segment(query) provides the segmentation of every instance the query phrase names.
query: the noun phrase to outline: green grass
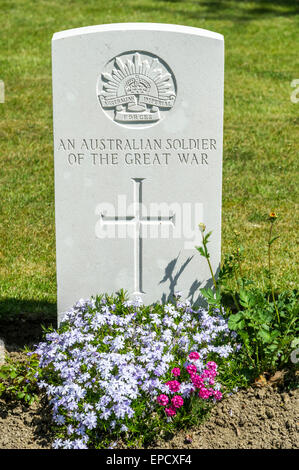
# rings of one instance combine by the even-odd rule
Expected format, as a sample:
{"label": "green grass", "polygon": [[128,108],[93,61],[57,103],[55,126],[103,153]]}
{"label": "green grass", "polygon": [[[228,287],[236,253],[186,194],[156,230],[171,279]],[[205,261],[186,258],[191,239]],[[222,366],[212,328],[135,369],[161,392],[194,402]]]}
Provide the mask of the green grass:
{"label": "green grass", "polygon": [[267,213],[273,209],[279,216],[276,226],[280,236],[273,246],[274,280],[282,289],[297,285],[296,247],[298,216],[298,164],[296,160],[298,145],[298,105],[291,102],[291,81],[298,77],[298,13],[295,0],[221,1],[87,0],[38,0],[0,0],[0,47],[0,77],[5,83],[6,90],[5,103],[0,105],[0,172],[1,184],[0,229],[0,309],[4,312],[36,311],[55,312],[56,292],[55,267],[54,200],[51,89],[51,36],[56,31],[90,25],[117,22],[153,22],[181,24],[209,29],[224,34],[226,47],[223,191],[223,227],[222,252],[230,251],[233,245],[233,229],[240,231],[247,254],[246,268],[251,275],[258,276],[262,285],[267,249]]}

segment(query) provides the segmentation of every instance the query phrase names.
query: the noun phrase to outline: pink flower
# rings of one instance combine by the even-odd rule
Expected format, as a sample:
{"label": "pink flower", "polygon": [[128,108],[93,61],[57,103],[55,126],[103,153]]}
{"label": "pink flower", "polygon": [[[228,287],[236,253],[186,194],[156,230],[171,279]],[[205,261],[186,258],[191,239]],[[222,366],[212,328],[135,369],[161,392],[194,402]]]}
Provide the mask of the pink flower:
{"label": "pink flower", "polygon": [[216,400],[221,400],[223,396],[221,392],[217,390],[218,391],[214,391],[214,396]]}
{"label": "pink flower", "polygon": [[214,379],[217,374],[217,373],[216,369],[205,369],[202,373],[202,377],[205,378],[209,378]]}
{"label": "pink flower", "polygon": [[189,365],[186,368],[187,372],[192,376],[193,375],[197,372],[197,369],[195,365],[193,364]]}
{"label": "pink flower", "polygon": [[171,371],[174,376],[180,376],[181,370],[180,372],[180,368],[176,367],[177,368],[173,368],[172,371]]}
{"label": "pink flower", "polygon": [[200,357],[199,353],[197,352],[191,352],[188,356],[190,360],[198,360]]}
{"label": "pink flower", "polygon": [[211,371],[210,371],[207,369],[205,369],[202,373],[202,375],[201,373],[202,378],[210,378],[211,376]]}
{"label": "pink flower", "polygon": [[179,395],[175,395],[171,400],[172,405],[176,408],[181,408],[179,407],[183,406],[184,402],[183,398]]}
{"label": "pink flower", "polygon": [[168,407],[170,408],[165,408],[165,411],[166,415],[170,417],[176,415],[176,409],[172,406]]}
{"label": "pink flower", "polygon": [[209,361],[207,364],[208,369],[212,369],[216,370],[218,366],[217,365],[214,361]]}
{"label": "pink flower", "polygon": [[180,383],[178,381],[174,380],[172,381],[165,382],[167,383],[165,384],[169,387],[170,391],[175,392],[179,391],[180,387]]}
{"label": "pink flower", "polygon": [[163,406],[166,406],[167,405],[169,401],[168,397],[164,394],[160,394],[157,398],[158,403]]}
{"label": "pink flower", "polygon": [[194,386],[198,388],[203,386],[203,378],[200,376],[196,374],[195,374],[191,376],[191,380]]}
{"label": "pink flower", "polygon": [[203,387],[199,390],[198,396],[203,399],[207,399],[211,396],[211,392],[207,389]]}

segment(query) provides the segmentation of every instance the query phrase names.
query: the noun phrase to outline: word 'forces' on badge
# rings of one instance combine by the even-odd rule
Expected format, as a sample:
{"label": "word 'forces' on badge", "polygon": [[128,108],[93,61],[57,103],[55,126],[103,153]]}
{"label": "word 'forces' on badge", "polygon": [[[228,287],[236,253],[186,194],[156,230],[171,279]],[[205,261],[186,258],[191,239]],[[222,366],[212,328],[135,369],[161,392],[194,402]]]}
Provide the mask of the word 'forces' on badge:
{"label": "word 'forces' on badge", "polygon": [[106,64],[105,70],[98,79],[97,88],[98,98],[103,109],[108,116],[116,122],[122,124],[148,125],[160,121],[166,112],[171,109],[174,105],[176,97],[176,84],[174,76],[171,70],[163,60],[147,52],[128,52],[115,57]]}

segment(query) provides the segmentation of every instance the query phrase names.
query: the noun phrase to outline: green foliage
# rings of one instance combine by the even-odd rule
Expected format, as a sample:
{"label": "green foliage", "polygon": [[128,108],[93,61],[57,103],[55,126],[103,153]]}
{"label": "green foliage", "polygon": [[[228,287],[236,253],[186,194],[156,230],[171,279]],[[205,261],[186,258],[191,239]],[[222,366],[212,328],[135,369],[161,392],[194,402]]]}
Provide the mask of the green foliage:
{"label": "green foliage", "polygon": [[[235,248],[233,252],[225,255],[218,279],[214,285],[215,289],[201,289],[202,296],[211,304],[220,308],[224,305],[229,314],[228,327],[236,332],[243,345],[238,355],[237,361],[244,377],[252,378],[265,371],[272,372],[285,366],[292,367],[290,356],[298,341],[299,333],[299,295],[296,289],[276,293],[273,285],[272,260],[271,247],[280,236],[273,236],[273,228],[277,217],[275,213],[271,212],[268,219],[270,223],[267,242],[268,250],[267,255],[266,282],[267,288],[263,291],[259,286],[259,282],[247,278],[244,272],[244,264],[245,260],[244,249],[239,240],[239,232],[235,232]],[[214,278],[207,249],[207,242],[210,235],[210,231],[205,237],[201,225],[203,247],[195,247],[207,261],[214,281]],[[233,302],[229,311],[227,308],[227,298],[232,298]]]}
{"label": "green foliage", "polygon": [[[298,291],[295,290],[278,294],[276,301],[276,306],[269,295],[257,288],[253,288],[249,290],[240,290],[239,295],[239,301],[241,306],[241,310],[234,314],[230,314],[228,325],[230,329],[236,331],[246,347],[241,355],[243,362],[258,373],[265,371],[273,372],[275,369],[290,365],[290,355],[292,351],[294,342],[299,335],[299,300]],[[277,321],[276,308],[279,312],[280,322]]]}
{"label": "green foliage", "polygon": [[202,296],[206,299],[210,308],[216,307],[220,307],[220,301],[221,299],[220,294],[220,290],[217,284],[212,268],[210,261],[210,256],[207,245],[212,232],[208,232],[207,234],[204,234],[206,228],[204,224],[200,222],[199,226],[202,236],[202,246],[197,246],[195,247],[202,257],[204,257],[207,261],[215,289],[213,290],[209,288],[202,288],[201,291]]}
{"label": "green foliage", "polygon": [[206,300],[207,301],[210,308],[217,307],[219,307],[221,300],[221,296],[220,291],[218,288],[215,291],[210,288],[203,288],[200,290],[202,295]]}
{"label": "green foliage", "polygon": [[31,355],[24,361],[15,361],[7,357],[5,364],[0,367],[0,396],[10,399],[23,401],[30,406],[38,397],[38,391],[36,375],[39,369],[38,367],[39,359],[37,355]]}

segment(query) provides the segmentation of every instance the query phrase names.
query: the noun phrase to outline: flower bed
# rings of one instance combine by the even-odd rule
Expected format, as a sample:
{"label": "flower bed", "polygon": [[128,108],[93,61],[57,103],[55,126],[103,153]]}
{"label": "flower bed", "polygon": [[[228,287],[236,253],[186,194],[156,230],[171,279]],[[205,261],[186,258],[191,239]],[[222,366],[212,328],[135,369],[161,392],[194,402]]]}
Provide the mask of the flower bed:
{"label": "flower bed", "polygon": [[71,309],[65,313],[64,320],[59,330],[46,333],[45,342],[39,344],[34,352],[40,356],[41,371],[38,375],[38,386],[46,391],[53,409],[53,419],[57,426],[57,438],[54,444],[55,448],[97,448],[114,445],[112,441],[122,441],[129,445],[135,445],[158,434],[198,419],[203,415],[207,403],[221,399],[221,376],[217,370],[217,364],[227,360],[237,346],[235,342],[235,333],[229,331],[224,314],[217,309],[208,311],[201,308],[194,310],[188,301],[183,301],[178,293],[174,302],[165,305],[143,306],[140,298],[128,302],[121,291],[116,297],[101,296],[87,301],[81,300]]}

